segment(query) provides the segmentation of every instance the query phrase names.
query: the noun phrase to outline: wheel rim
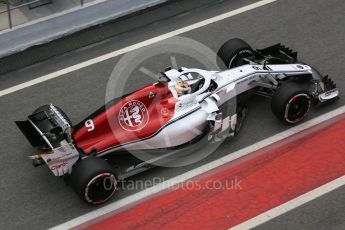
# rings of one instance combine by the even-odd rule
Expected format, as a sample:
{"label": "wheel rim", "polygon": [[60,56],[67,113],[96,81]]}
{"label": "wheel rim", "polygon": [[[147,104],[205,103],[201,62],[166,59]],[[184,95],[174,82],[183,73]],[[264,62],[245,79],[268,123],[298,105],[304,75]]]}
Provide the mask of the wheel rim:
{"label": "wheel rim", "polygon": [[91,179],[87,185],[85,189],[85,198],[89,203],[96,204],[101,204],[110,199],[116,190],[116,186],[117,182],[116,179],[114,175],[110,173],[101,173]]}
{"label": "wheel rim", "polygon": [[302,120],[305,116],[309,110],[311,102],[309,96],[310,95],[302,93],[304,94],[299,94],[292,97],[289,101],[286,106],[285,115],[285,120],[289,123],[296,123]]}
{"label": "wheel rim", "polygon": [[237,54],[233,56],[230,61],[229,64],[228,68],[232,68],[243,65],[244,63],[243,58],[249,57],[249,56],[253,54],[254,53],[250,50],[244,49],[245,50],[241,50],[236,53]]}

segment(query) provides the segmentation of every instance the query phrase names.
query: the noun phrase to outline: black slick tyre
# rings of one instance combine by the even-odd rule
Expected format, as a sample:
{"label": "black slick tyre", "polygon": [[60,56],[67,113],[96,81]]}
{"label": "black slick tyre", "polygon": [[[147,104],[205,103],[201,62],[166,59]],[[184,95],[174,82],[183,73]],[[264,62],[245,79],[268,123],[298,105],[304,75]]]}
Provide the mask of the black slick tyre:
{"label": "black slick tyre", "polygon": [[72,187],[75,191],[82,199],[88,203],[97,205],[105,203],[108,200],[113,196],[116,190],[117,180],[116,176],[108,162],[101,158],[95,157],[89,157],[75,164],[70,177],[70,183]]}
{"label": "black slick tyre", "polygon": [[289,82],[282,85],[278,88],[272,98],[271,103],[271,108],[273,113],[278,119],[287,124],[295,124],[303,120],[307,114],[310,108],[311,104],[311,98],[308,91],[301,85],[297,83],[293,82]]}
{"label": "black slick tyre", "polygon": [[243,40],[238,38],[234,38],[229,40],[222,45],[217,54],[218,56],[223,62],[228,69],[233,68],[246,64],[242,59],[253,55],[255,53],[254,52],[250,45]]}

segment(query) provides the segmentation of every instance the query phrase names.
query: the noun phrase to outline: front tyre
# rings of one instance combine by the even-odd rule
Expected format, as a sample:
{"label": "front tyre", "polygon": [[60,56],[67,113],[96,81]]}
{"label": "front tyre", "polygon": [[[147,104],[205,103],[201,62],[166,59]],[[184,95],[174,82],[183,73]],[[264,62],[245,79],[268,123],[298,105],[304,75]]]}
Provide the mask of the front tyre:
{"label": "front tyre", "polygon": [[279,87],[273,96],[271,102],[271,108],[273,113],[277,118],[285,123],[290,124],[295,124],[303,120],[307,114],[310,108],[311,104],[311,98],[308,91],[301,85],[294,82],[290,82],[282,85]]}
{"label": "front tyre", "polygon": [[72,171],[70,181],[71,185],[77,194],[84,200],[88,203],[93,204],[103,204],[113,196],[116,190],[117,180],[116,176],[111,166],[103,159],[95,157],[89,157],[76,164]]}
{"label": "front tyre", "polygon": [[254,52],[250,45],[243,40],[241,39],[235,38],[229,40],[222,45],[217,54],[219,58],[223,61],[227,68],[234,68],[242,65],[247,64],[245,60],[244,59],[254,55]]}

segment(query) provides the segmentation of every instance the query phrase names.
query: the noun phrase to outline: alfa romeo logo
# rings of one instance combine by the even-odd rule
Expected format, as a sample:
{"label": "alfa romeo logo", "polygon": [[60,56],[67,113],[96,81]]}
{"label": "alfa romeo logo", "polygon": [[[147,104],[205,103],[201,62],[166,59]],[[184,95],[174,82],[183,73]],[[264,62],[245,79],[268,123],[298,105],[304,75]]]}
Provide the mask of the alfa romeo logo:
{"label": "alfa romeo logo", "polygon": [[120,110],[119,113],[118,120],[119,118],[119,123],[124,130],[131,131],[135,131],[140,130],[144,128],[148,122],[149,118],[149,115],[146,106],[140,101],[136,100],[132,100],[123,105]]}

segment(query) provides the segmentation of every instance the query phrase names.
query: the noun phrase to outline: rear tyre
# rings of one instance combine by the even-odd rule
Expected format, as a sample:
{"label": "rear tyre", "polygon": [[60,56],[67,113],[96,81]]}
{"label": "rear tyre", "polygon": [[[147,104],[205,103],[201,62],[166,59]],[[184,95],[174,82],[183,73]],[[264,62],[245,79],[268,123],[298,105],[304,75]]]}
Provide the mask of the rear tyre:
{"label": "rear tyre", "polygon": [[116,176],[111,166],[103,159],[95,157],[89,157],[81,161],[76,164],[71,174],[70,181],[71,185],[75,191],[82,199],[88,203],[93,204],[103,204],[113,196],[116,190],[117,181]]}
{"label": "rear tyre", "polygon": [[[54,106],[63,117],[69,124],[72,128],[72,123],[68,116],[65,113],[60,107],[56,106]],[[32,114],[33,114],[44,111],[48,111],[50,109],[50,105],[44,105],[42,106],[41,106],[35,110]]]}
{"label": "rear tyre", "polygon": [[232,68],[240,66],[246,64],[246,62],[242,59],[254,55],[254,52],[250,45],[243,40],[236,38],[232,39],[231,39],[222,45],[217,54],[219,58],[223,61],[227,68]]}
{"label": "rear tyre", "polygon": [[294,82],[290,82],[282,85],[279,87],[273,96],[271,102],[271,108],[274,115],[280,120],[287,124],[294,124],[302,121],[307,114],[310,108],[311,104],[311,98],[308,91],[301,85]]}

